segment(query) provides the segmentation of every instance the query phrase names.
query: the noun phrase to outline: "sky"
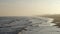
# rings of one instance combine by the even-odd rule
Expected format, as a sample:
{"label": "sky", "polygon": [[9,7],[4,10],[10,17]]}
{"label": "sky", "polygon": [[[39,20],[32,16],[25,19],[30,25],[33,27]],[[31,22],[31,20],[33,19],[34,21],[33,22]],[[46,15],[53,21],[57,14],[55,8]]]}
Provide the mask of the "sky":
{"label": "sky", "polygon": [[0,0],[0,16],[27,16],[38,15],[51,14],[60,14],[60,0]]}

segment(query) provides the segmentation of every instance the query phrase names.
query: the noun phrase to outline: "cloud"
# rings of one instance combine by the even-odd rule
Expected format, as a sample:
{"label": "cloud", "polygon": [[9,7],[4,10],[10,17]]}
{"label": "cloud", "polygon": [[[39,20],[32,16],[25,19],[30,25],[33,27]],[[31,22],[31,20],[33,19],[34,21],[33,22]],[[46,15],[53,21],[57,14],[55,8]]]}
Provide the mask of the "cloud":
{"label": "cloud", "polygon": [[18,0],[0,0],[0,3],[12,2],[16,2]]}

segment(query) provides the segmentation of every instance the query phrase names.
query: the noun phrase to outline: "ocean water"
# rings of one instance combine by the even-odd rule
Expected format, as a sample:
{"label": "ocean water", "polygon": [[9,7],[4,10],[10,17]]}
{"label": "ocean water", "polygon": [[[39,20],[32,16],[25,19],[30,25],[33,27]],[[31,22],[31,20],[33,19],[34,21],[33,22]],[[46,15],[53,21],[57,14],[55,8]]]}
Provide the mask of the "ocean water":
{"label": "ocean water", "polygon": [[[54,25],[56,24],[52,23],[54,19],[50,18],[42,17],[28,17],[22,16],[24,17],[20,16],[22,17],[0,17],[0,33],[6,32],[5,33],[5,34],[9,32],[11,33],[12,32],[19,33],[17,32],[22,32],[22,34],[38,34],[42,33],[40,34],[45,34],[42,32],[47,31],[48,32],[49,30],[49,34],[51,29],[53,31],[55,28],[55,26],[53,29],[53,25]],[[57,29],[55,30],[60,30],[58,29],[56,28]],[[39,33],[39,32],[40,32],[40,33]]]}

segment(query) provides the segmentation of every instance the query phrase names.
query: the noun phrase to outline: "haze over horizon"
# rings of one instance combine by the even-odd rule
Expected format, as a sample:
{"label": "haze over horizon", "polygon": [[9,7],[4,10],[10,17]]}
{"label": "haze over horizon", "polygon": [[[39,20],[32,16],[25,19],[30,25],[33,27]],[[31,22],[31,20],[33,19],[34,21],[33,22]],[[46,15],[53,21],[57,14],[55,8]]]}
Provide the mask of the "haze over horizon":
{"label": "haze over horizon", "polygon": [[38,15],[51,14],[60,14],[60,0],[0,0],[0,16],[27,16]]}

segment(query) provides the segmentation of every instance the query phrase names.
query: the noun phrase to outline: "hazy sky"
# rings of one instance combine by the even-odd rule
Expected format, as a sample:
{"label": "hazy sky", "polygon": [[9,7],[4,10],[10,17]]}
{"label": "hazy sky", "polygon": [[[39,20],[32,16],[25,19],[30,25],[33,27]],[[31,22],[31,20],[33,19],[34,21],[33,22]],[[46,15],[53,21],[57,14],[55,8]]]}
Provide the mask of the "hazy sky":
{"label": "hazy sky", "polygon": [[15,16],[28,15],[36,15],[49,14],[60,14],[60,0],[0,0],[0,16]]}

